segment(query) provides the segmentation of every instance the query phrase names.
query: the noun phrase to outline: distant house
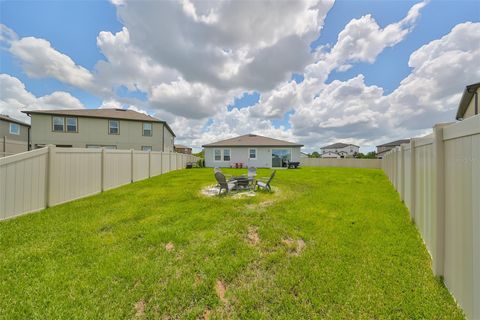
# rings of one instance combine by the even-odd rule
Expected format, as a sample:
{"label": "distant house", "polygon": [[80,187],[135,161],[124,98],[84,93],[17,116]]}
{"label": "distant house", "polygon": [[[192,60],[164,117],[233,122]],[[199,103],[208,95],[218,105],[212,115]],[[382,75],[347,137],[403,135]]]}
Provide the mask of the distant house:
{"label": "distant house", "polygon": [[461,99],[456,116],[456,120],[462,120],[470,117],[479,114],[479,100],[478,96],[480,91],[480,82],[466,86]]}
{"label": "distant house", "polygon": [[251,166],[257,167],[278,168],[287,167],[288,161],[296,162],[300,161],[300,149],[304,145],[253,134],[249,134],[241,136],[203,145],[205,153],[205,165],[208,167],[233,167],[241,164],[243,168]]}
{"label": "distant house", "polygon": [[345,158],[352,157],[359,152],[359,146],[358,146],[351,144],[339,143],[335,143],[321,148],[321,157],[324,158]]}
{"label": "distant house", "polygon": [[18,153],[24,152],[29,150],[29,143],[30,125],[28,124],[10,117],[7,115],[0,115],[0,157],[5,156],[12,155]]}
{"label": "distant house", "polygon": [[175,152],[179,153],[188,154],[192,154],[192,148],[189,147],[184,145],[177,144],[173,147],[175,148]]}
{"label": "distant house", "polygon": [[397,140],[393,141],[380,145],[376,146],[377,151],[376,152],[376,157],[380,159],[382,159],[384,154],[394,148],[401,145],[401,144],[410,143],[410,139],[400,139],[402,140]]}
{"label": "distant house", "polygon": [[136,111],[121,109],[79,109],[75,110],[48,110],[22,111],[30,116],[32,125],[31,134],[31,144],[33,148],[39,148],[51,144],[60,147],[97,148],[103,147],[111,149],[129,149],[173,152],[175,135],[166,122]]}
{"label": "distant house", "polygon": [[309,154],[304,152],[300,152],[300,158],[309,158],[310,155]]}

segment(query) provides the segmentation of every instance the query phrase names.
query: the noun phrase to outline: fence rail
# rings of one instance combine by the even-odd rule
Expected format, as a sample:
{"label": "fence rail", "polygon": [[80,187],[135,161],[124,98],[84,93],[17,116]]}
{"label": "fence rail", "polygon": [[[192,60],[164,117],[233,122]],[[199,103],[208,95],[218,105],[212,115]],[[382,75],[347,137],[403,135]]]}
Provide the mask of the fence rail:
{"label": "fence rail", "polygon": [[302,158],[300,162],[302,166],[325,167],[341,167],[364,168],[376,168],[381,169],[381,160],[377,159],[366,159],[346,158],[342,159],[330,158]]}
{"label": "fence rail", "polygon": [[91,195],[123,185],[182,168],[186,167],[187,162],[194,162],[199,159],[195,156],[177,153],[146,151],[69,148],[59,148],[52,146],[5,157],[0,159],[0,220],[7,219]]}
{"label": "fence rail", "polygon": [[469,319],[480,319],[480,116],[475,116],[454,124],[442,124],[434,126],[432,135],[428,137],[411,139],[410,144],[405,144],[388,152],[382,161],[383,169],[409,210],[412,219],[416,224],[421,235],[432,258],[432,267],[435,274],[444,277],[445,284],[463,309]]}

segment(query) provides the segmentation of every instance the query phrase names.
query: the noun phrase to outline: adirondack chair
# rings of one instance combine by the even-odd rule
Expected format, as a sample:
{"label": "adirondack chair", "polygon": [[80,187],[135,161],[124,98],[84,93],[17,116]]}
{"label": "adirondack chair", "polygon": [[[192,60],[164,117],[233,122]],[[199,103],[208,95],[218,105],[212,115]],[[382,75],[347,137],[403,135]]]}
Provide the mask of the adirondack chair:
{"label": "adirondack chair", "polygon": [[256,189],[261,188],[268,191],[271,191],[271,187],[270,184],[274,177],[276,172],[276,170],[274,170],[269,178],[259,179],[256,182]]}
{"label": "adirondack chair", "polygon": [[225,189],[227,193],[238,188],[237,182],[236,180],[232,180],[228,181],[227,180],[224,174],[219,171],[215,172],[215,177],[217,181],[219,188],[219,194],[221,194],[222,189]]}

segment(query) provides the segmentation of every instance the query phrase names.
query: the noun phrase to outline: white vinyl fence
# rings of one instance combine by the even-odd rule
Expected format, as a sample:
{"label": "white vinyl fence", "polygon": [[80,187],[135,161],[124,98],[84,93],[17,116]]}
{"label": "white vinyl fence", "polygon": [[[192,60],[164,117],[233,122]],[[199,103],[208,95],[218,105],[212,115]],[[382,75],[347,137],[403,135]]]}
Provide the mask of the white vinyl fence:
{"label": "white vinyl fence", "polygon": [[195,162],[200,158],[190,155],[177,153],[146,151],[69,148],[59,148],[52,146],[18,154],[0,159],[0,220],[6,219],[91,195],[126,184],[186,167],[187,162]]}
{"label": "white vinyl fence", "polygon": [[381,159],[367,159],[345,158],[339,158],[341,159],[333,158],[301,158],[300,163],[301,161],[301,166],[320,167],[341,167],[364,168],[376,168],[381,169]]}
{"label": "white vinyl fence", "polygon": [[407,207],[432,257],[432,266],[435,274],[444,277],[444,282],[464,311],[469,319],[480,319],[480,116],[475,116],[457,123],[451,124],[436,125],[430,137],[412,139],[410,144],[405,144],[387,153],[382,162],[382,167]]}

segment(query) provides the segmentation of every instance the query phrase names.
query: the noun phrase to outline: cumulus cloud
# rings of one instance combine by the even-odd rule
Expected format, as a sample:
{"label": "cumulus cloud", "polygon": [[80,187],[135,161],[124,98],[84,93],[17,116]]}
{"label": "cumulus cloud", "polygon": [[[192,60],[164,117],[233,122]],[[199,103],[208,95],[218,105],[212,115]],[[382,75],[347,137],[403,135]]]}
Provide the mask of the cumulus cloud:
{"label": "cumulus cloud", "polygon": [[23,69],[30,77],[39,78],[51,77],[59,80],[65,83],[73,85],[82,88],[89,89],[93,89],[93,76],[88,70],[76,64],[70,57],[55,50],[47,40],[31,37],[25,37],[18,40],[11,41],[10,51],[14,56],[20,60]]}
{"label": "cumulus cloud", "polygon": [[480,23],[467,22],[454,27],[450,33],[421,47],[410,56],[409,65],[413,70],[409,76],[402,80],[401,85],[388,97],[391,105],[389,111],[392,127],[401,127],[414,130],[425,128],[426,123],[430,124],[454,120],[453,115],[458,106],[465,85],[480,81],[480,69],[472,66],[476,65],[480,58]]}
{"label": "cumulus cloud", "polygon": [[54,92],[51,94],[39,97],[34,96],[33,94],[26,90],[25,85],[18,79],[7,74],[0,74],[0,114],[5,114],[17,119],[29,122],[29,117],[20,111],[30,110],[55,109],[75,109],[84,108],[83,104],[76,98],[67,92],[59,91]]}
{"label": "cumulus cloud", "polygon": [[[129,33],[132,45],[140,49],[148,56],[159,64],[178,71],[187,82],[201,82],[214,87],[231,89],[241,87],[248,88],[255,85],[260,85],[265,88],[272,88],[287,77],[288,73],[304,66],[311,59],[308,54],[309,44],[317,35],[323,24],[325,16],[333,4],[330,0],[322,1],[290,1],[273,3],[265,1],[248,2],[238,1],[210,2],[202,1],[194,2],[190,1],[176,2],[167,1],[155,2],[126,1],[117,7],[117,11]],[[263,62],[268,62],[270,68],[266,70],[272,72],[258,72],[255,67],[264,66]],[[294,43],[297,50],[285,50],[285,46]],[[271,55],[272,51],[282,54]],[[292,58],[296,51],[296,58]],[[254,79],[257,83],[251,84]]]}

